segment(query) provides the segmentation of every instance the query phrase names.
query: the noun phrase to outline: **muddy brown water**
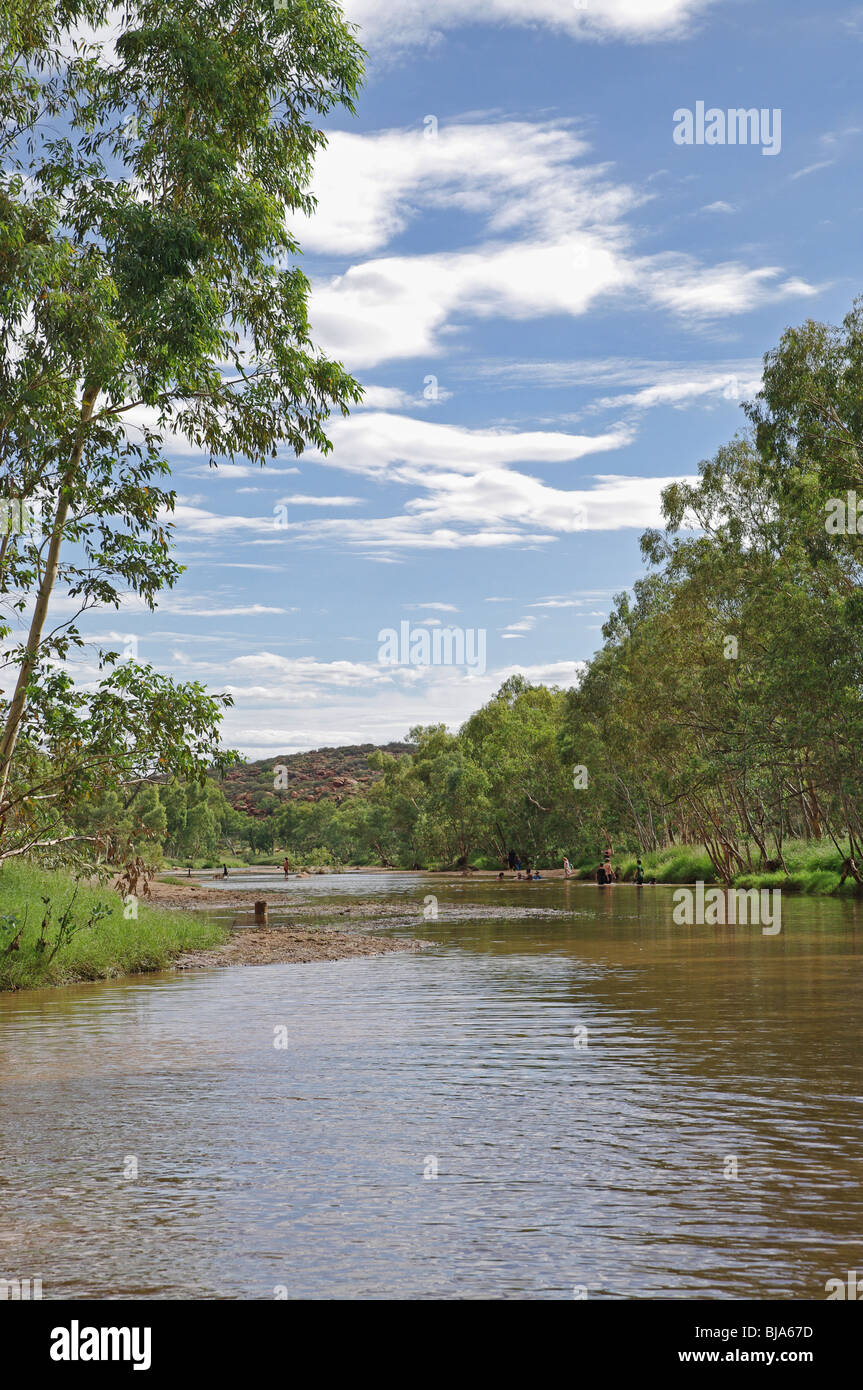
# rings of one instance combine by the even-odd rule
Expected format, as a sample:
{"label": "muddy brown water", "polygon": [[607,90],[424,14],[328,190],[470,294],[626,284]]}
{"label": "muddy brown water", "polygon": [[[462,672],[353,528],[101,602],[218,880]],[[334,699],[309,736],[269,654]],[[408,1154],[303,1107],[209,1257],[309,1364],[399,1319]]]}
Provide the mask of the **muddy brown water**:
{"label": "muddy brown water", "polygon": [[[568,1298],[583,1288],[591,1298],[824,1299],[826,1281],[863,1267],[861,1016],[863,1012],[863,911],[858,904],[785,898],[780,934],[765,937],[757,927],[675,927],[670,889],[543,882],[530,885],[407,875],[328,876],[280,886],[276,876],[247,874],[241,886],[266,887],[273,921],[310,896],[328,906],[358,896],[404,905],[406,921],[395,929],[433,942],[426,952],[340,962],[160,975],[0,998],[0,1278],[42,1278],[44,1297],[289,1298]],[[522,915],[539,906],[561,915]]]}

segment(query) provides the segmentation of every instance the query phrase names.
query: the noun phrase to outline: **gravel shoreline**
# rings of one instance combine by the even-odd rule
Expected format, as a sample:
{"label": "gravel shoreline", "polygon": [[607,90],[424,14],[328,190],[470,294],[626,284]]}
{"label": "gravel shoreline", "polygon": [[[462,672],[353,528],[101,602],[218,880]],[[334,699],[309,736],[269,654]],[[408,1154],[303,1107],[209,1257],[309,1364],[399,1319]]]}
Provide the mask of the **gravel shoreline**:
{"label": "gravel shoreline", "polygon": [[[178,970],[287,963],[298,964],[421,951],[427,942],[368,935],[339,929],[331,925],[306,927],[293,921],[282,925],[234,926],[222,946],[183,954],[173,963]],[[147,901],[161,908],[230,910],[253,913],[255,902],[262,899],[261,891],[211,889],[196,882],[188,884],[166,884],[153,879]],[[394,915],[387,905],[360,903],[328,909],[325,904],[315,903],[271,902],[270,906],[279,910],[288,909],[292,918],[313,917],[319,922],[321,918],[385,918]]]}
{"label": "gravel shoreline", "polygon": [[[420,921],[421,908],[407,904],[363,899],[334,902],[318,899],[296,901],[293,894],[256,889],[221,889],[198,881],[165,883],[156,879],[151,881],[148,901],[159,908],[227,911],[248,916],[246,921],[233,921],[228,938],[220,947],[182,954],[175,963],[177,970],[282,963],[298,964],[421,951],[432,943],[418,939],[365,934],[370,927],[412,928]],[[444,904],[440,916],[455,921],[568,917],[568,912],[536,906]],[[278,925],[254,921],[253,914],[256,901],[267,901],[269,910],[291,919]]]}
{"label": "gravel shoreline", "polygon": [[285,963],[298,964],[387,955],[421,950],[426,943],[326,930],[286,927],[246,928],[235,930],[222,946],[210,950],[187,953],[174,962],[178,970],[263,965]]}

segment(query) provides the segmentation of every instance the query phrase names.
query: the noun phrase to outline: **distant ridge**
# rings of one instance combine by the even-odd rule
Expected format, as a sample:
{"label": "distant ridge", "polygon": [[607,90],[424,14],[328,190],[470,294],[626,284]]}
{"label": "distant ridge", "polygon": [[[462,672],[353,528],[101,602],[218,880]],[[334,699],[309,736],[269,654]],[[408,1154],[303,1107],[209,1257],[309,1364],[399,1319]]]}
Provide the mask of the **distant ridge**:
{"label": "distant ridge", "polygon": [[415,752],[414,744],[392,742],[383,745],[367,744],[323,748],[289,755],[274,754],[268,758],[242,764],[228,772],[220,784],[227,800],[237,810],[253,816],[267,816],[272,810],[275,799],[274,782],[277,765],[288,769],[287,788],[279,791],[278,798],[314,802],[327,798],[339,802],[371,785],[381,775],[368,767],[367,756],[377,750],[397,757]]}

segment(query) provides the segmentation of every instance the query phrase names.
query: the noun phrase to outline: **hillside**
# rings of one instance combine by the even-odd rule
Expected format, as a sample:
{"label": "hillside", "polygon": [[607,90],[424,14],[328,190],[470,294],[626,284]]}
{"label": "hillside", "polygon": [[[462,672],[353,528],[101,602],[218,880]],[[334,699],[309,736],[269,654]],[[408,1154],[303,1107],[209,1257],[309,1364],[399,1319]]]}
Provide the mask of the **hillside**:
{"label": "hillside", "polygon": [[280,794],[295,800],[312,801],[330,798],[338,802],[368,786],[381,776],[368,767],[368,755],[377,749],[390,755],[401,756],[415,751],[410,744],[394,742],[384,745],[366,744],[321,749],[290,755],[277,755],[261,760],[246,763],[228,772],[221,783],[226,798],[235,809],[254,816],[266,816],[271,808],[277,769],[284,766],[287,770],[287,785]]}

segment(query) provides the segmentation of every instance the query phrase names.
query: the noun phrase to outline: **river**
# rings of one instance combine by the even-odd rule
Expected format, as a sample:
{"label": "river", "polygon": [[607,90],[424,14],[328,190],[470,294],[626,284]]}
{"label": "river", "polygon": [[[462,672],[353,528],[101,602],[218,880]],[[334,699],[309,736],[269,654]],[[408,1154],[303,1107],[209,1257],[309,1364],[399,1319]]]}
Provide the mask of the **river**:
{"label": "river", "polygon": [[0,1277],[42,1277],[44,1297],[286,1298],[825,1298],[825,1281],[863,1267],[860,1140],[863,910],[857,903],[786,898],[777,936],[752,927],[677,927],[671,921],[671,890],[542,881],[533,885],[372,873],[288,881],[252,872],[229,885],[262,887],[276,922],[296,898],[359,896],[404,904],[407,924],[390,929],[432,942],[425,952],[331,963],[166,974],[0,997]]}

